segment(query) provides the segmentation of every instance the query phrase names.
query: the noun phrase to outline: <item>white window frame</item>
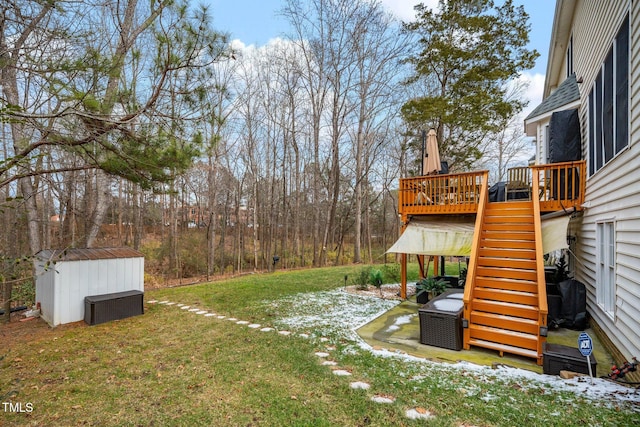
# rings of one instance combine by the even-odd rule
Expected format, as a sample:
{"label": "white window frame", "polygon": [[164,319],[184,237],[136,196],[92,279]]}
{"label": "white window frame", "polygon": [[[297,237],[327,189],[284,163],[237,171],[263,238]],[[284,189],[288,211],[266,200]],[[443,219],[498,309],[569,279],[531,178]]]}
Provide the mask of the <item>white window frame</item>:
{"label": "white window frame", "polygon": [[597,304],[611,319],[615,319],[616,299],[616,224],[615,220],[604,220],[596,223],[596,300]]}

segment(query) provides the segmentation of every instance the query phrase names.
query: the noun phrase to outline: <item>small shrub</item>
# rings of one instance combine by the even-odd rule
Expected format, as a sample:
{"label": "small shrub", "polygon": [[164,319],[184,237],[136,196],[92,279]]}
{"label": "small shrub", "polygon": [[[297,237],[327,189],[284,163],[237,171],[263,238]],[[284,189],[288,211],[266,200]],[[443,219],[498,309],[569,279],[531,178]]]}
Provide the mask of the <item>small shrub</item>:
{"label": "small shrub", "polygon": [[362,268],[356,275],[352,282],[356,286],[358,290],[366,290],[368,287],[370,276],[371,267],[367,266]]}
{"label": "small shrub", "polygon": [[384,264],[382,268],[384,279],[386,283],[400,283],[400,265],[396,263],[393,264]]}
{"label": "small shrub", "polygon": [[371,269],[369,275],[369,284],[370,284],[378,288],[380,288],[383,282],[383,275],[381,270],[375,269]]}
{"label": "small shrub", "polygon": [[383,282],[383,275],[381,270],[376,269],[370,271],[369,279],[369,283],[376,287],[380,292],[381,298],[382,296],[382,291],[381,287]]}

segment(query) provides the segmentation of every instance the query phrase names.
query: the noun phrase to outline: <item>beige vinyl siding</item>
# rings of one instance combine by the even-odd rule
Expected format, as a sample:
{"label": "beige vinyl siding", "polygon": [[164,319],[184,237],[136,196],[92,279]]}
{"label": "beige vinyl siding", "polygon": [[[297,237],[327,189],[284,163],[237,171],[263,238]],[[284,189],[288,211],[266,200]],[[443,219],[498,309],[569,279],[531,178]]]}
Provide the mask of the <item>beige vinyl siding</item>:
{"label": "beige vinyl siding", "polygon": [[[587,180],[585,211],[577,231],[576,268],[576,279],[587,285],[587,301],[589,313],[623,354],[629,358],[640,354],[640,33],[640,4],[627,0],[603,1],[595,0],[577,1],[573,17],[574,68],[578,78],[582,77],[583,81],[580,85],[581,99],[580,115],[584,158],[588,159],[589,135],[589,114],[588,99],[594,80],[601,69],[605,57],[630,7],[630,47],[631,51],[629,103],[630,112],[629,145]],[[616,305],[613,319],[601,310],[596,300],[596,264],[597,260],[596,223],[607,220],[615,222],[616,238]],[[551,77],[562,80],[564,75]]]}

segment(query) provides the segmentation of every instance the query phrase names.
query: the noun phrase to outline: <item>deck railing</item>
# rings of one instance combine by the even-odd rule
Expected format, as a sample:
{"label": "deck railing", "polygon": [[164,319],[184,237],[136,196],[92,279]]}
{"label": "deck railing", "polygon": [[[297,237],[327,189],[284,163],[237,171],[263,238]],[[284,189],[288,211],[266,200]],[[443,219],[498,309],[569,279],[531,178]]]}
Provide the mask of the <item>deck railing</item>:
{"label": "deck railing", "polygon": [[[398,200],[399,206],[399,213],[404,216],[411,215],[446,214],[464,214],[477,212],[480,192],[483,186],[488,186],[488,171],[476,171],[457,174],[435,175],[422,176],[400,179]],[[574,208],[581,211],[584,197],[586,178],[586,161],[573,161],[566,162],[531,166],[531,180],[537,180],[538,186],[537,192],[541,212],[550,212]],[[527,190],[518,189],[518,197],[532,197],[535,191],[532,184]]]}
{"label": "deck railing", "polygon": [[532,172],[532,179],[537,181],[539,185],[538,195],[540,202],[540,210],[543,212],[550,212],[574,208],[581,211],[584,202],[586,181],[586,161],[582,160],[576,161],[538,165],[531,166]]}
{"label": "deck railing", "polygon": [[400,213],[406,215],[441,214],[473,213],[477,212],[481,187],[487,185],[488,171],[477,171],[467,173],[423,176],[400,179],[400,184],[398,200]]}

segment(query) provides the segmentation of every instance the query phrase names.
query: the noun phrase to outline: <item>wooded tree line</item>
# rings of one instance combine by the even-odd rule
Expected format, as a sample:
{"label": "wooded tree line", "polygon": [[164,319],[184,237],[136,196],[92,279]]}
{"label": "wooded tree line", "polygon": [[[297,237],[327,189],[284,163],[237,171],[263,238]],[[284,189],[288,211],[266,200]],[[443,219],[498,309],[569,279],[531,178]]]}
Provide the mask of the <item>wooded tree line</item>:
{"label": "wooded tree line", "polygon": [[[286,0],[280,12],[291,25],[291,33],[261,48],[234,45],[210,23],[216,11],[177,1],[102,0],[54,1],[12,0],[1,5],[0,38],[2,124],[0,164],[3,276],[10,276],[14,260],[46,248],[128,245],[144,251],[157,271],[172,277],[261,269],[378,261],[399,230],[395,191],[398,178],[420,171],[419,130],[435,126],[453,171],[474,167],[522,106],[522,101],[508,92],[507,86],[521,70],[531,67],[535,54],[524,49],[527,39],[526,13],[509,2],[497,10],[491,2],[441,1],[440,14],[418,6],[416,24],[402,26],[377,3],[366,0]],[[502,26],[489,21],[486,28],[469,28],[479,20],[463,22],[464,15],[492,16],[492,10],[503,11],[497,16],[510,25],[501,37],[502,45],[516,47],[510,52],[481,51],[484,59],[498,55],[488,63],[472,65],[479,57],[465,53],[477,39],[460,37],[466,30],[478,35]],[[438,30],[455,49],[445,60],[427,57]],[[484,92],[485,99],[495,101],[483,118],[474,118],[472,130],[465,119]],[[451,66],[460,54],[475,78]],[[436,20],[460,19],[458,27],[432,25]],[[495,72],[499,62],[514,65],[501,74]],[[441,103],[464,94],[461,103]],[[438,101],[440,109],[424,107]]]}

